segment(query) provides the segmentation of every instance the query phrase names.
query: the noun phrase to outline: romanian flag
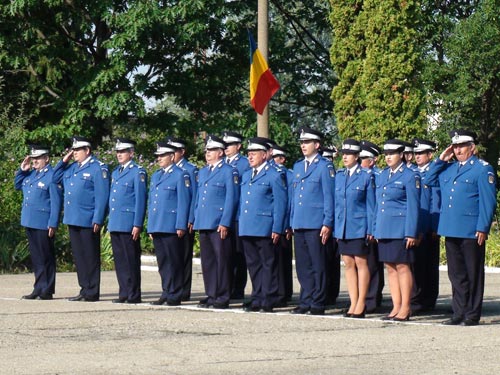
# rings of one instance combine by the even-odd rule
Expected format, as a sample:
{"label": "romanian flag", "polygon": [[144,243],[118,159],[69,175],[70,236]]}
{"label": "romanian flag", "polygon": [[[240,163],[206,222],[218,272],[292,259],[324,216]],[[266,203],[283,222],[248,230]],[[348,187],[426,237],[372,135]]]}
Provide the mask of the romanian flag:
{"label": "romanian flag", "polygon": [[252,106],[258,114],[262,114],[266,106],[272,97],[278,90],[280,87],[279,83],[273,75],[261,53],[258,49],[251,33],[248,31],[250,46],[250,101]]}

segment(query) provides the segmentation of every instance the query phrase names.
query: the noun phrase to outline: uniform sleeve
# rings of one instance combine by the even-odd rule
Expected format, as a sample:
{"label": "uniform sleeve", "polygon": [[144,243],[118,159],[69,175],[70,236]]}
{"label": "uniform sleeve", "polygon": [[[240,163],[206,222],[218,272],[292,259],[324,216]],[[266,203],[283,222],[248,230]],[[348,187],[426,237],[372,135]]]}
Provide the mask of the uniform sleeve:
{"label": "uniform sleeve", "polygon": [[418,233],[418,219],[420,207],[420,176],[416,173],[412,171],[413,177],[410,177],[406,185],[407,211],[406,215],[405,232],[405,237],[409,237],[416,238]]}
{"label": "uniform sleeve", "polygon": [[64,171],[71,165],[62,161],[64,160],[60,160],[54,168],[53,181],[54,183],[59,184],[63,182],[63,179]]}
{"label": "uniform sleeve", "polygon": [[278,172],[273,180],[272,184],[273,202],[273,223],[272,232],[280,234],[284,232],[285,216],[286,218],[288,200],[287,193],[287,189],[286,174]]}
{"label": "uniform sleeve", "polygon": [[62,185],[53,182],[49,184],[50,205],[51,209],[50,210],[50,215],[48,223],[49,227],[57,228],[59,223],[61,209],[62,205],[63,197],[63,192]]}
{"label": "uniform sleeve", "polygon": [[478,179],[479,197],[479,215],[476,230],[485,233],[489,233],[496,206],[496,177],[493,169],[490,164],[482,169]]}
{"label": "uniform sleeve", "polygon": [[322,168],[322,179],[321,177],[322,184],[324,204],[323,222],[322,225],[327,227],[333,228],[334,222],[334,203],[335,181],[335,170],[332,163],[328,163],[327,165]]}
{"label": "uniform sleeve", "polygon": [[136,174],[134,182],[135,206],[135,214],[134,219],[133,226],[142,228],[143,226],[145,217],[147,200],[147,174],[145,170],[139,169],[139,173]]}
{"label": "uniform sleeve", "polygon": [[94,214],[92,219],[92,223],[100,225],[104,224],[104,218],[106,214],[107,207],[109,198],[110,187],[108,167],[103,164],[98,168],[96,168],[94,184],[95,204],[94,210]]}
{"label": "uniform sleeve", "polygon": [[190,172],[191,186],[191,195],[190,206],[189,217],[188,222],[192,224],[194,223],[194,218],[195,204],[198,187],[198,175],[199,171],[198,168],[194,168],[192,172],[191,174]]}
{"label": "uniform sleeve", "polygon": [[444,171],[450,164],[441,160],[438,158],[431,162],[429,166],[429,170],[427,172],[425,178],[425,184],[431,187],[439,187],[439,177],[440,173]]}
{"label": "uniform sleeve", "polygon": [[373,234],[374,224],[376,198],[375,197],[375,178],[373,174],[369,174],[367,179],[366,196],[366,200],[367,222],[367,234]]}
{"label": "uniform sleeve", "polygon": [[190,193],[189,189],[190,179],[189,174],[185,171],[183,171],[182,176],[177,183],[177,205],[176,230],[182,230],[186,231],[188,222],[190,207],[189,203],[190,199]]}
{"label": "uniform sleeve", "polygon": [[229,228],[232,224],[237,208],[239,201],[239,176],[238,172],[235,168],[233,169],[226,168],[224,172],[226,177],[226,193],[222,216],[219,225],[221,225]]}
{"label": "uniform sleeve", "polygon": [[23,170],[19,168],[16,172],[14,181],[15,189],[18,190],[22,190],[22,185],[25,178],[29,175],[30,171],[23,171]]}

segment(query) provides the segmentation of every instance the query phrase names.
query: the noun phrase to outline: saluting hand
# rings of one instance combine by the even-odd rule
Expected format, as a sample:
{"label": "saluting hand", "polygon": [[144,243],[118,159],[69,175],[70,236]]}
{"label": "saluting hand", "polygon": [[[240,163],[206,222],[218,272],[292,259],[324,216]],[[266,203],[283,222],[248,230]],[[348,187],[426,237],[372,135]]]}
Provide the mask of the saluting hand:
{"label": "saluting hand", "polygon": [[72,157],[73,155],[73,150],[71,149],[63,158],[63,162],[66,163],[68,163]]}
{"label": "saluting hand", "polygon": [[22,162],[20,167],[22,171],[26,171],[25,172],[30,170],[30,166],[31,158],[30,156],[26,156]]}
{"label": "saluting hand", "polygon": [[441,154],[439,158],[440,158],[440,160],[447,162],[451,160],[453,158],[454,154],[453,149],[453,145],[449,145]]}

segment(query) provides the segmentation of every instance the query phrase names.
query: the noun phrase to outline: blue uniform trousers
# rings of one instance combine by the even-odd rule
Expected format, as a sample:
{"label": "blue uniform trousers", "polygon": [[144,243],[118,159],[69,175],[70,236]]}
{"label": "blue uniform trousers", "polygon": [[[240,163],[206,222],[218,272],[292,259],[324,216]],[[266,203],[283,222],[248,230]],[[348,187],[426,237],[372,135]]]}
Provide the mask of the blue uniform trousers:
{"label": "blue uniform trousers", "polygon": [[293,293],[293,253],[292,240],[286,239],[286,235],[284,233],[280,238],[278,245],[279,247],[277,258],[278,258],[278,303],[283,304],[291,300]]}
{"label": "blue uniform trousers", "polygon": [[162,288],[162,293],[161,298],[176,302],[180,302],[182,298],[184,278],[184,244],[182,238],[179,238],[176,233],[153,233],[153,242],[157,259],[159,272],[161,278]]}
{"label": "blue uniform trousers", "polygon": [[369,250],[367,258],[368,266],[370,274],[370,280],[369,287],[366,298],[365,302],[367,311],[371,311],[376,308],[381,306],[383,294],[382,293],[385,284],[384,279],[384,264],[378,260],[378,245],[376,241],[374,241],[368,244]]}
{"label": "blue uniform trousers", "polygon": [[448,274],[452,287],[452,293],[453,297],[452,301],[453,317],[456,318],[469,319],[479,321],[481,314],[482,305],[484,290],[484,283],[485,275],[484,271],[485,253],[485,244],[479,246],[476,239],[446,237],[445,243],[448,267]]}
{"label": "blue uniform trousers", "polygon": [[237,234],[239,230],[237,221],[233,222],[234,229],[232,233],[231,239],[232,255],[231,255],[233,271],[233,281],[231,295],[231,299],[244,299],[244,293],[247,282],[247,269],[246,258],[243,247],[242,242],[240,238]]}
{"label": "blue uniform trousers", "polygon": [[225,238],[224,240],[220,238],[220,234],[215,230],[200,230],[200,235],[201,261],[205,290],[208,298],[207,303],[212,304],[229,304],[232,282],[231,241],[230,236]]}
{"label": "blue uniform trousers", "polygon": [[192,267],[193,251],[195,236],[194,230],[192,233],[187,232],[182,239],[183,242],[184,254],[183,262],[184,266],[184,275],[182,297],[182,301],[189,301],[191,296],[192,276]]}
{"label": "blue uniform trousers", "polygon": [[26,233],[28,240],[31,259],[35,280],[33,292],[39,295],[53,295],[55,290],[56,268],[56,264],[54,242],[54,237],[49,238],[48,234],[48,230],[44,230],[29,228],[25,228]]}
{"label": "blue uniform trousers", "polygon": [[411,301],[412,311],[434,309],[439,292],[439,255],[440,250],[439,245],[439,237],[433,238],[430,233],[424,235],[420,244],[415,250],[415,261],[412,265],[412,269],[414,277],[414,282]]}
{"label": "blue uniform trousers", "polygon": [[326,264],[326,246],[321,243],[320,229],[305,230],[301,229],[296,231],[294,236],[295,242],[296,268],[298,278],[301,286],[300,297],[300,307],[307,308],[324,309],[326,301],[327,267]]}
{"label": "blue uniform trousers", "polygon": [[110,234],[115,264],[115,269],[119,286],[119,298],[126,299],[132,301],[141,299],[141,250],[140,239],[133,241],[131,233],[121,232],[111,232]]}
{"label": "blue uniform trousers", "polygon": [[277,257],[279,249],[272,243],[272,239],[267,237],[259,237],[241,236],[245,256],[252,284],[252,306],[257,307],[274,307],[278,300],[278,266]]}
{"label": "blue uniform trousers", "polygon": [[100,251],[100,232],[94,233],[92,228],[69,225],[69,233],[77,274],[78,282],[81,289],[79,294],[90,299],[98,299],[100,294],[100,268],[101,264]]}
{"label": "blue uniform trousers", "polygon": [[326,295],[326,299],[325,303],[328,305],[334,305],[339,294],[340,288],[340,278],[341,274],[340,263],[340,256],[338,250],[338,246],[336,241],[332,236],[325,245],[326,249],[326,272],[327,278]]}

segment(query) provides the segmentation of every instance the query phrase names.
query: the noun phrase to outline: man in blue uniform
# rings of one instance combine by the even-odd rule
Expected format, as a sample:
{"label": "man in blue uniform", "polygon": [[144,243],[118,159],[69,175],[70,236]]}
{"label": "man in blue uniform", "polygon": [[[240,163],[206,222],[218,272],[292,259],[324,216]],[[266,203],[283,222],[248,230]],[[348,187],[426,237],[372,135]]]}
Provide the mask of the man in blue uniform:
{"label": "man in blue uniform", "polygon": [[297,275],[301,286],[300,303],[291,313],[302,314],[323,315],[325,310],[327,274],[325,245],[331,236],[332,232],[334,213],[334,185],[335,171],[332,163],[321,157],[318,152],[322,138],[322,133],[309,128],[302,128],[299,137],[301,148],[304,158],[295,163],[293,170],[294,175],[291,214],[291,224],[294,234]]}
{"label": "man in blue uniform", "polygon": [[[452,287],[452,300],[453,316],[442,324],[471,326],[479,324],[481,313],[484,289],[484,278],[485,244],[492,222],[496,204],[496,177],[492,166],[475,156],[476,146],[476,133],[463,129],[450,132],[452,142],[430,166],[426,176],[426,183],[430,186],[439,186],[441,190],[441,209],[438,227],[438,234],[446,237],[445,242],[448,267],[448,274]],[[457,161],[452,161],[453,156]]]}
{"label": "man in blue uniform", "polygon": [[188,172],[174,165],[174,154],[176,150],[172,145],[166,142],[158,142],[156,152],[159,169],[152,175],[149,193],[147,230],[153,240],[162,284],[162,294],[157,301],[152,302],[153,305],[160,305],[177,306],[181,304],[184,281],[184,243],[182,239],[187,231],[190,203],[190,188],[191,182]]}
{"label": "man in blue uniform", "polygon": [[[369,251],[367,259],[370,273],[370,283],[366,299],[366,307],[367,313],[374,313],[377,308],[381,306],[383,294],[382,293],[384,286],[384,264],[378,260],[378,245],[376,241],[371,241],[369,244]],[[378,157],[382,151],[378,145],[366,140],[362,140],[360,143],[361,149],[360,156],[362,168],[376,175],[382,171],[376,166],[376,164]]]}
{"label": "man in blue uniform", "polygon": [[436,148],[436,143],[429,140],[417,138],[413,140],[415,158],[421,181],[421,187],[419,221],[419,239],[418,244],[415,249],[415,261],[413,265],[414,284],[411,302],[411,306],[413,314],[434,309],[439,292],[439,255],[440,250],[439,246],[440,238],[437,234],[440,204],[440,191],[438,187],[431,187],[426,184],[426,177],[433,154]]}
{"label": "man in blue uniform", "polygon": [[222,139],[213,135],[208,135],[205,149],[205,156],[207,164],[199,173],[197,196],[195,202],[195,214],[194,229],[199,231],[202,269],[205,288],[207,298],[200,301],[198,307],[212,307],[220,309],[227,308],[230,300],[232,272],[231,253],[231,226],[234,220],[239,199],[239,178],[238,171],[223,161],[226,144]]}
{"label": "man in blue uniform", "polygon": [[[91,144],[89,138],[75,136],[73,140],[72,148],[55,167],[53,179],[55,183],[64,185],[64,210],[63,223],[68,225],[71,244],[77,272],[78,280],[81,289],[78,295],[69,299],[71,301],[78,301],[91,302],[99,300],[100,292],[100,231],[104,222],[109,196],[109,187],[108,167],[96,159],[91,153]],[[75,159],[73,163],[69,163],[71,158]]]}
{"label": "man in blue uniform", "polygon": [[189,301],[191,296],[192,274],[192,268],[193,250],[195,237],[195,233],[193,229],[194,215],[194,200],[196,193],[198,177],[198,168],[186,159],[186,152],[187,142],[182,139],[174,137],[167,137],[166,142],[175,148],[174,159],[174,163],[180,168],[184,170],[189,174],[190,180],[190,192],[188,228],[187,232],[183,238],[184,246],[184,279],[183,286],[182,301]]}
{"label": "man in blue uniform", "polygon": [[258,138],[253,138],[248,140],[248,156],[251,169],[244,173],[241,185],[241,194],[239,214],[239,234],[241,238],[252,283],[252,301],[244,310],[251,311],[272,312],[275,305],[278,301],[278,262],[279,242],[281,235],[284,231],[284,225],[287,208],[287,189],[285,176],[267,163],[267,145],[264,139]]}
{"label": "man in blue uniform", "polygon": [[129,139],[119,138],[116,142],[115,147],[116,155],[119,165],[112,173],[111,187],[109,201],[109,215],[108,228],[111,238],[116,273],[119,286],[119,298],[112,301],[115,303],[141,303],[141,253],[140,236],[145,218],[147,191],[147,175],[145,170],[134,162],[135,142]]}
{"label": "man in blue uniform", "polygon": [[[233,282],[231,295],[231,299],[243,299],[247,280],[247,268],[245,255],[243,252],[242,244],[238,234],[238,214],[236,214],[235,221],[233,225],[233,236],[231,236],[232,250],[233,274]],[[249,163],[248,159],[240,154],[242,144],[244,137],[238,133],[230,131],[224,131],[222,139],[226,143],[225,156],[225,162],[238,170],[240,180],[245,171],[249,170]]]}
{"label": "man in blue uniform", "polygon": [[53,170],[49,163],[49,147],[40,145],[30,145],[30,155],[25,157],[15,175],[15,189],[23,191],[23,200],[21,214],[21,224],[25,229],[28,241],[35,281],[32,293],[21,298],[26,299],[35,299],[48,300],[52,299],[55,290],[56,268],[54,241],[55,232],[58,226],[61,207],[62,191],[61,185],[53,184]]}

